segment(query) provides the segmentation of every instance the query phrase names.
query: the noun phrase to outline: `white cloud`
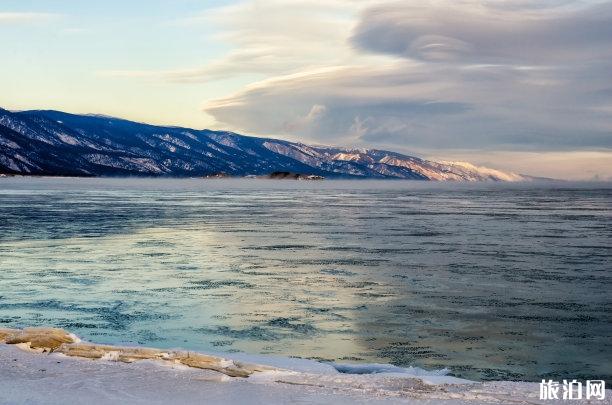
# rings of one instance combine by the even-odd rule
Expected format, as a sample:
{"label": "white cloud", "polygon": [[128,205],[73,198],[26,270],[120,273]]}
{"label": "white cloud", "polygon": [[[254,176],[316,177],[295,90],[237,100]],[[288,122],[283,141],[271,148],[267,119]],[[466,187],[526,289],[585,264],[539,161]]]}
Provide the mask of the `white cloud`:
{"label": "white cloud", "polygon": [[338,0],[296,0],[289,2],[278,0],[252,0],[232,5],[206,10],[203,14],[173,22],[173,26],[196,26],[215,27],[216,32],[211,39],[223,43],[231,49],[223,56],[200,67],[184,69],[175,69],[163,71],[122,71],[118,70],[98,72],[104,76],[153,78],[174,82],[203,82],[243,75],[258,75],[262,77],[281,75],[328,66],[341,65],[362,56],[347,44],[357,13],[368,3],[364,1]]}
{"label": "white cloud", "polygon": [[47,13],[25,12],[0,12],[0,25],[5,24],[21,24],[42,23],[51,21],[61,17],[59,14]]}
{"label": "white cloud", "polygon": [[297,116],[296,118],[286,121],[283,125],[284,130],[287,132],[293,132],[307,128],[311,128],[318,123],[319,120],[325,115],[326,111],[326,106],[318,104],[314,104],[311,108],[309,112],[304,116]]}

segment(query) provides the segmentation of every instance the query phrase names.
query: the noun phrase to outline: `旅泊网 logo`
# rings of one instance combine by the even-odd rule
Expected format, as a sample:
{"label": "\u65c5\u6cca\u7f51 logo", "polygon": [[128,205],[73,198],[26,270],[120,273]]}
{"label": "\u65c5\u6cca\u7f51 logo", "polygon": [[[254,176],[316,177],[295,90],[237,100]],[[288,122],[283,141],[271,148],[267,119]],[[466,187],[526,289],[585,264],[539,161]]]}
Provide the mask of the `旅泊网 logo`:
{"label": "\u65c5\u6cca\u7f51 logo", "polygon": [[584,384],[580,381],[574,379],[570,381],[564,379],[561,384],[557,381],[549,380],[543,380],[540,384],[540,400],[552,400],[556,399],[571,400],[587,399],[604,400],[605,398],[605,380],[587,380]]}

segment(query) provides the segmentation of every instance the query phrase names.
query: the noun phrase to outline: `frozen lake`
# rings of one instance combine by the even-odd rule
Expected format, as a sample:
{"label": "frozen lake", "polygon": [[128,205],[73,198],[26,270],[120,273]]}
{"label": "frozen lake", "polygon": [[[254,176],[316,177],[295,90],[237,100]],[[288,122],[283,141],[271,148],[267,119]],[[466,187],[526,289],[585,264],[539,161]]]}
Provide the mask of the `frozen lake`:
{"label": "frozen lake", "polygon": [[0,183],[0,327],[60,326],[94,342],[192,349],[208,352],[229,352],[304,357],[346,363],[387,363],[433,369],[449,368],[453,375],[474,380],[538,380],[543,377],[612,380],[612,189],[609,185],[547,184],[449,184],[401,181],[338,181],[306,182],[259,180],[205,180],[1,178]]}

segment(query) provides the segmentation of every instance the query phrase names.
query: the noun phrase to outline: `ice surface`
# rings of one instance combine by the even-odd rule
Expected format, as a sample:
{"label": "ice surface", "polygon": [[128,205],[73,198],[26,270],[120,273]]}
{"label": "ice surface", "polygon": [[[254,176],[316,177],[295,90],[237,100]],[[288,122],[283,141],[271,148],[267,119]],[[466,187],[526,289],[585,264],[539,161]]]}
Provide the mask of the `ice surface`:
{"label": "ice surface", "polygon": [[610,379],[612,368],[594,348],[609,349],[610,238],[611,189],[573,183],[561,188],[525,183],[479,185],[424,182],[274,182],[261,180],[95,179],[3,178],[0,187],[1,302],[0,317],[5,327],[60,325],[90,341],[108,344],[177,348],[235,356],[235,352],[308,358],[339,363],[391,363],[402,367],[417,366],[427,370],[449,369],[454,376],[474,380],[538,381],[542,378]]}

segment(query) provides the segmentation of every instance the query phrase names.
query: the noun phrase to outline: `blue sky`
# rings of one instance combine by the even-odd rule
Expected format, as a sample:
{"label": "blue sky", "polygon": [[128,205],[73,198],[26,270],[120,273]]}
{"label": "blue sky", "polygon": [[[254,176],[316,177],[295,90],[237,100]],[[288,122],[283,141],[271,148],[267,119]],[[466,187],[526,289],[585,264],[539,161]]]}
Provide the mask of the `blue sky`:
{"label": "blue sky", "polygon": [[207,8],[223,6],[226,2],[164,1],[131,2],[121,1],[92,2],[73,1],[3,1],[0,5],[0,12],[9,17],[0,20],[0,33],[3,43],[3,88],[1,105],[12,108],[53,108],[82,113],[97,112],[159,123],[205,126],[213,122],[201,112],[200,103],[210,95],[222,95],[226,89],[232,90],[245,83],[248,79],[222,84],[199,83],[188,86],[169,83],[104,77],[101,72],[116,70],[161,70],[204,65],[227,52],[230,48],[222,42],[210,39],[214,31],[208,24],[181,25],[181,20],[195,14],[206,13]]}
{"label": "blue sky", "polygon": [[87,2],[76,0],[0,1],[0,34],[3,56],[0,68],[0,106],[11,109],[56,109],[77,113],[100,113],[159,124],[229,129],[248,134],[271,136],[322,144],[388,148],[446,160],[462,160],[530,174],[579,179],[612,178],[612,2],[569,0],[401,0],[271,0],[217,1],[176,0]]}

